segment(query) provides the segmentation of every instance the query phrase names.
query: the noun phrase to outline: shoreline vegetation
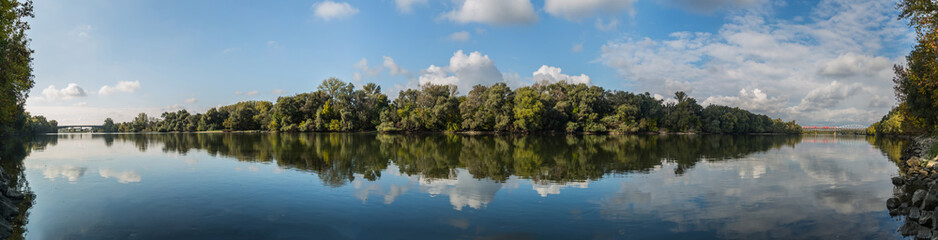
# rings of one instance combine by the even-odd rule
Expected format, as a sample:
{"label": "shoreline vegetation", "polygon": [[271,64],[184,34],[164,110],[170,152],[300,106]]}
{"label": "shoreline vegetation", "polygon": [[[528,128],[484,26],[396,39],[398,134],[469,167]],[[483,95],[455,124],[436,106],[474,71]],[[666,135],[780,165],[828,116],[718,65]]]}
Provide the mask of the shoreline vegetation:
{"label": "shoreline vegetation", "polygon": [[673,101],[658,100],[648,93],[636,94],[583,84],[555,83],[542,82],[512,90],[504,82],[489,86],[477,85],[466,95],[458,96],[456,87],[451,85],[428,85],[401,91],[397,99],[390,101],[377,84],[369,83],[358,89],[351,83],[330,78],[323,81],[316,91],[278,98],[276,102],[260,101],[246,101],[210,109],[204,113],[191,113],[186,110],[162,113],[159,119],[141,112],[133,121],[118,123],[109,118],[104,121],[101,132],[189,132],[212,131],[327,132],[359,132],[428,133],[438,132],[471,134],[494,133],[567,133],[602,134],[665,133],[694,133],[739,134],[757,133],[798,134],[802,128],[793,121],[787,122],[737,108],[716,105],[702,106],[682,92],[676,92]]}

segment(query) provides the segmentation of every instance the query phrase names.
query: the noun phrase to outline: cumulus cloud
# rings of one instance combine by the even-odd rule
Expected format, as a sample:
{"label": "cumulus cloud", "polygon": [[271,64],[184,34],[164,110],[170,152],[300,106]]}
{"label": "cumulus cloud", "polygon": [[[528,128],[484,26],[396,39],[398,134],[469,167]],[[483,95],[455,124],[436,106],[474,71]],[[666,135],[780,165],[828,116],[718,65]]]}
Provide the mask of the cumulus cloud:
{"label": "cumulus cloud", "polygon": [[53,85],[51,85],[43,90],[42,93],[43,97],[42,100],[51,101],[62,99],[63,100],[70,100],[79,97],[84,97],[88,95],[81,87],[74,83],[69,83],[66,88],[58,89]]}
{"label": "cumulus cloud", "polygon": [[279,89],[275,89],[271,91],[271,93],[276,94],[284,94],[285,92],[285,90]]}
{"label": "cumulus cloud", "polygon": [[470,33],[466,31],[459,31],[461,32],[456,32],[449,35],[449,40],[453,41],[464,42],[468,41],[470,38]]}
{"label": "cumulus cloud", "polygon": [[369,66],[368,60],[364,58],[357,62],[354,66],[358,71],[353,73],[352,77],[354,82],[358,82],[363,81],[364,77],[363,73],[368,76],[377,76],[386,70],[390,76],[405,76],[408,78],[412,77],[409,71],[397,64],[393,58],[383,55],[381,65],[375,66],[376,67]]}
{"label": "cumulus cloud", "polygon": [[311,5],[314,12],[314,16],[321,19],[325,21],[330,21],[334,19],[342,19],[350,17],[358,13],[359,11],[358,9],[345,2],[324,1]]}
{"label": "cumulus cloud", "polygon": [[248,96],[255,96],[259,94],[259,91],[255,90],[253,90],[246,92],[245,95]]}
{"label": "cumulus cloud", "polygon": [[[676,32],[663,39],[653,39],[645,37],[628,37],[608,42],[601,49],[600,62],[618,71],[631,87],[656,94],[670,95],[678,88],[691,88],[697,97],[712,97],[711,102],[732,103],[767,95],[765,101],[759,102],[770,106],[736,105],[754,109],[758,113],[769,113],[779,101],[786,100],[785,109],[768,115],[810,123],[822,121],[832,121],[869,124],[888,111],[888,104],[871,104],[880,108],[864,110],[873,96],[892,96],[890,65],[900,62],[907,46],[901,45],[913,36],[909,29],[894,17],[897,13],[890,0],[847,1],[843,0],[821,0],[804,22],[776,21],[770,11],[758,10],[732,12],[725,23],[716,33],[696,32]],[[744,95],[736,93],[741,89],[754,89]],[[757,88],[761,94],[753,93]]]}
{"label": "cumulus cloud", "polygon": [[376,68],[370,68],[368,64],[367,58],[363,58],[355,64],[354,67],[360,70],[366,74],[370,76],[376,76],[380,73],[382,69],[380,67]]}
{"label": "cumulus cloud", "polygon": [[612,31],[616,29],[619,23],[618,19],[613,17],[608,22],[604,22],[601,18],[597,18],[595,23],[595,27],[599,30],[604,31]]}
{"label": "cumulus cloud", "polygon": [[890,68],[894,64],[889,59],[881,56],[877,57],[862,55],[856,53],[850,52],[825,63],[819,68],[819,74],[832,77],[850,77],[860,74],[873,75],[879,72]]}
{"label": "cumulus cloud", "polygon": [[106,96],[118,92],[133,93],[137,91],[140,87],[140,81],[119,81],[114,87],[105,85],[101,87],[98,92],[100,96],[101,95]]}
{"label": "cumulus cloud", "polygon": [[542,65],[539,69],[532,74],[534,82],[539,82],[546,81],[551,83],[556,82],[564,81],[569,83],[573,83],[577,84],[582,83],[587,84],[591,84],[591,78],[585,74],[582,74],[578,76],[572,76],[562,73],[562,69],[558,67],[554,67],[545,65]]}
{"label": "cumulus cloud", "polygon": [[448,19],[458,23],[468,23],[473,22],[500,25],[519,25],[528,24],[538,21],[537,15],[530,0],[464,0],[457,8],[442,15],[442,18]]}
{"label": "cumulus cloud", "polygon": [[189,98],[185,100],[185,103],[196,103],[197,101],[197,99],[193,97],[191,98]]}
{"label": "cumulus cloud", "polygon": [[396,7],[399,12],[404,13],[409,13],[413,12],[413,6],[418,4],[422,4],[426,5],[428,1],[426,0],[395,0]]}
{"label": "cumulus cloud", "polygon": [[574,21],[593,16],[600,13],[612,15],[626,10],[630,15],[634,15],[635,12],[633,6],[636,0],[545,0],[544,10],[548,13],[554,16],[561,17]]}
{"label": "cumulus cloud", "polygon": [[451,58],[448,66],[440,67],[433,65],[422,71],[419,79],[419,84],[456,85],[460,90],[467,91],[473,86],[478,84],[489,85],[504,81],[502,73],[495,67],[494,62],[488,56],[478,52],[472,52],[468,54],[464,54],[462,50],[458,50]]}
{"label": "cumulus cloud", "polygon": [[241,95],[245,93],[242,91],[236,91],[235,90],[234,95]]}
{"label": "cumulus cloud", "polygon": [[744,88],[739,91],[738,96],[713,96],[709,97],[703,101],[702,105],[721,105],[741,108],[757,112],[772,113],[785,108],[788,100],[776,97],[770,98],[758,88],[748,91]]}
{"label": "cumulus cloud", "polygon": [[409,71],[401,67],[397,64],[393,58],[387,56],[383,56],[383,67],[389,70],[389,74],[392,76],[403,75],[408,75]]}

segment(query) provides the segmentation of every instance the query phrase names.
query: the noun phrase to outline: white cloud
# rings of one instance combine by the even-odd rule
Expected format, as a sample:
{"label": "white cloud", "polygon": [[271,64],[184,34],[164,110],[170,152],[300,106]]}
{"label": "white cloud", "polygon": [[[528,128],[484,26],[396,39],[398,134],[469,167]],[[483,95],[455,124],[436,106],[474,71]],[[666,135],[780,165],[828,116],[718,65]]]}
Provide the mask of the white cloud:
{"label": "white cloud", "polygon": [[255,90],[253,90],[246,92],[245,95],[248,96],[255,96],[259,94],[259,91]]}
{"label": "white cloud", "polygon": [[[677,89],[692,89],[697,96],[712,97],[711,102],[733,103],[770,116],[796,120],[809,123],[832,121],[866,124],[875,121],[888,110],[888,104],[877,103],[871,105],[880,107],[868,110],[856,110],[869,107],[872,96],[892,96],[891,70],[888,66],[901,62],[907,48],[904,43],[913,36],[903,22],[895,19],[897,13],[890,0],[847,1],[843,0],[821,0],[804,22],[775,21],[771,12],[763,9],[733,12],[726,18],[730,20],[715,33],[674,32],[667,39],[635,38],[629,37],[606,43],[601,49],[600,63],[617,70],[633,89],[670,96]],[[741,104],[742,99],[753,100],[766,94],[765,101]],[[786,100],[785,108],[769,114],[781,100]],[[741,89],[758,89],[761,94],[746,91],[745,95],[737,93]],[[759,103],[770,105],[764,106],[753,106]]]}
{"label": "white cloud", "polygon": [[140,87],[140,81],[120,81],[116,85],[112,87],[106,85],[101,87],[99,91],[98,90],[99,95],[107,96],[113,93],[119,92],[132,93],[136,92]]}
{"label": "white cloud", "polygon": [[576,84],[582,83],[587,84],[591,84],[591,78],[585,74],[582,74],[578,76],[572,76],[562,73],[562,69],[558,67],[554,67],[545,65],[542,65],[537,71],[533,72],[532,76],[534,81],[537,82],[545,81],[550,82],[556,82],[563,81]]}
{"label": "white cloud", "polygon": [[470,33],[466,31],[459,31],[461,32],[456,32],[449,35],[449,40],[453,41],[466,42],[470,39]]}
{"label": "white cloud", "polygon": [[439,67],[431,65],[426,69],[422,71],[419,80],[419,84],[456,85],[459,90],[468,92],[472,86],[479,84],[488,85],[504,81],[502,73],[495,67],[494,63],[488,56],[478,52],[472,52],[468,55],[464,54],[462,50],[459,50],[451,57],[449,66]]}
{"label": "white cloud", "polygon": [[608,23],[604,23],[604,22],[601,18],[597,18],[595,23],[595,27],[599,30],[606,31],[612,31],[616,29],[619,23],[618,19],[614,17],[610,19]]}
{"label": "white cloud", "polygon": [[893,62],[884,57],[875,57],[857,54],[852,52],[844,54],[828,62],[824,63],[818,71],[822,75],[832,77],[851,77],[859,74],[874,75],[880,71],[888,69],[892,66]]}
{"label": "white cloud", "polygon": [[329,21],[335,19],[342,19],[350,17],[358,13],[360,11],[346,2],[339,3],[332,1],[323,1],[312,5],[314,16],[321,19],[325,21]]}
{"label": "white cloud", "polygon": [[739,91],[739,96],[710,96],[701,103],[705,106],[710,105],[721,105],[740,108],[758,112],[769,113],[773,113],[784,109],[787,103],[788,99],[781,99],[776,97],[770,98],[763,92],[759,89],[753,89],[752,91],[748,91],[744,88]]}
{"label": "white cloud", "polygon": [[417,4],[421,4],[426,5],[428,1],[426,0],[395,0],[395,3],[398,11],[402,13],[412,13],[413,11],[413,6]]}
{"label": "white cloud", "polygon": [[397,64],[393,58],[387,56],[383,56],[383,67],[388,69],[391,76],[402,75],[408,75],[409,71],[401,67]]}
{"label": "white cloud", "polygon": [[286,91],[282,89],[275,89],[271,91],[273,94],[284,94]]}
{"label": "white cloud", "polygon": [[74,98],[87,96],[87,92],[75,83],[69,83],[66,88],[61,89],[57,89],[53,84],[43,90],[42,93],[43,97],[42,100],[51,101],[62,99],[63,100],[70,100]]}
{"label": "white cloud", "polygon": [[545,0],[544,8],[546,12],[554,16],[567,18],[566,19],[575,21],[602,13],[612,15],[622,11],[627,11],[630,15],[634,15],[635,13],[633,6],[636,0]]}
{"label": "white cloud", "polygon": [[577,43],[576,45],[575,43],[571,49],[571,52],[576,53],[582,52],[583,50],[583,43]]}
{"label": "white cloud", "polygon": [[193,97],[191,98],[189,98],[185,100],[185,103],[196,103],[197,101],[197,99]]}
{"label": "white cloud", "polygon": [[104,178],[115,178],[118,182],[123,184],[141,182],[141,176],[134,171],[120,171],[120,172],[108,169],[99,169],[99,175]]}
{"label": "white cloud", "polygon": [[450,12],[443,14],[442,17],[459,23],[467,23],[474,22],[499,25],[519,25],[528,24],[538,21],[537,15],[530,0],[463,0],[458,8]]}
{"label": "white cloud", "polygon": [[379,67],[380,68],[369,68],[367,59],[363,58],[355,64],[354,67],[361,70],[361,71],[370,76],[377,76],[383,70]]}
{"label": "white cloud", "polygon": [[235,90],[234,95],[241,95],[245,93],[242,91],[236,91]]}

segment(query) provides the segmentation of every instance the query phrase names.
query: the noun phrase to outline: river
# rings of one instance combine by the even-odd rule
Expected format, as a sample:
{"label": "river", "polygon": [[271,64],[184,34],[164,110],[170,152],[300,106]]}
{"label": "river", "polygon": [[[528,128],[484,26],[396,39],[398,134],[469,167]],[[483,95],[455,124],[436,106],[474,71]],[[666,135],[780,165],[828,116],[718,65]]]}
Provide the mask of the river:
{"label": "river", "polygon": [[901,222],[889,215],[884,203],[893,193],[890,177],[897,176],[896,159],[904,142],[896,139],[849,136],[812,136],[633,135],[621,136],[591,135],[391,135],[364,133],[252,134],[205,133],[201,134],[65,134],[3,140],[3,166],[22,190],[31,192],[32,204],[13,238],[40,239],[831,239],[873,239],[900,238],[896,231]]}

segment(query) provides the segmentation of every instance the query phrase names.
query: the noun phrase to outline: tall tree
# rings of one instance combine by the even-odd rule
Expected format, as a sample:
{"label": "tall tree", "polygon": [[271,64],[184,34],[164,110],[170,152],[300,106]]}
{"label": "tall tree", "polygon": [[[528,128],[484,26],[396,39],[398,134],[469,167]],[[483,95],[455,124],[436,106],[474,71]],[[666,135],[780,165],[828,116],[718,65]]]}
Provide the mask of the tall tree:
{"label": "tall tree", "polygon": [[25,118],[19,117],[25,114],[23,106],[30,90],[34,84],[34,77],[32,73],[32,56],[33,50],[28,47],[30,40],[25,32],[31,27],[25,19],[34,17],[32,1],[6,0],[0,0],[0,133],[18,130],[14,129],[13,125],[23,125],[23,123],[16,124],[17,119],[24,122]]}

